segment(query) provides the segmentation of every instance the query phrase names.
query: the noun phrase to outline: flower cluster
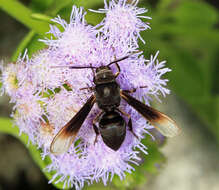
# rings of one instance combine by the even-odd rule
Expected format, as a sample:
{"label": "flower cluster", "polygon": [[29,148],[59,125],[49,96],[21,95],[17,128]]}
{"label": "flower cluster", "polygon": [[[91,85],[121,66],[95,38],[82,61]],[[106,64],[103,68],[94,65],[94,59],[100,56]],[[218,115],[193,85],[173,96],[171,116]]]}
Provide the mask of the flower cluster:
{"label": "flower cluster", "polygon": [[[165,88],[167,80],[161,78],[164,73],[171,71],[165,67],[165,61],[159,62],[157,58],[158,54],[146,60],[139,50],[138,39],[145,41],[140,37],[140,32],[149,28],[146,20],[151,18],[141,15],[147,12],[146,9],[136,7],[137,1],[133,1],[129,3],[124,0],[118,0],[118,2],[113,0],[108,3],[105,0],[105,7],[94,12],[106,14],[105,18],[96,26],[92,26],[86,23],[84,9],[73,6],[73,8],[69,23],[59,17],[52,20],[63,28],[61,31],[57,26],[51,26],[50,32],[54,38],[41,40],[49,47],[41,51],[36,54],[29,59],[26,53],[16,63],[12,63],[1,67],[2,73],[1,80],[3,84],[2,90],[11,97],[11,102],[15,103],[12,115],[21,132],[26,133],[29,137],[30,141],[38,146],[42,151],[42,159],[46,156],[50,157],[51,163],[46,167],[47,171],[57,171],[50,182],[64,182],[64,187],[74,187],[81,190],[85,183],[90,184],[101,180],[105,184],[112,179],[114,175],[118,175],[122,180],[125,176],[125,172],[131,172],[135,169],[130,165],[131,163],[138,164],[139,159],[137,148],[147,154],[146,148],[141,142],[141,140],[147,132],[147,129],[152,128],[137,112],[126,103],[122,101],[120,106],[123,110],[131,115],[133,124],[133,131],[140,138],[138,139],[127,129],[125,140],[119,149],[115,151],[106,146],[99,135],[95,144],[95,133],[92,126],[92,121],[100,110],[95,104],[79,131],[75,140],[72,144],[67,152],[59,155],[55,155],[50,152],[50,145],[54,137],[65,124],[76,114],[93,92],[80,89],[89,86],[94,86],[93,81],[93,74],[91,69],[70,69],[69,66],[93,66],[97,67],[105,65],[115,60],[131,54],[133,55],[120,62],[121,71],[117,81],[121,88],[127,90],[135,88],[138,89],[131,95],[138,99],[144,98],[145,102],[149,105],[150,97],[168,94],[169,90]],[[113,72],[116,72],[116,66],[112,65]],[[141,86],[145,86],[145,88],[138,88]]]}

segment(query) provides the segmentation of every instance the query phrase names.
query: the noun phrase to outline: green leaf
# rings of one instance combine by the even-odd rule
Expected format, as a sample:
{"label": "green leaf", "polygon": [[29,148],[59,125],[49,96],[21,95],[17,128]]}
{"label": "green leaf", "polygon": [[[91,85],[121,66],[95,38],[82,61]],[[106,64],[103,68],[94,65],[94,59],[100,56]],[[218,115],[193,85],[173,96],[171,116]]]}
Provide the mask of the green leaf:
{"label": "green leaf", "polygon": [[30,7],[32,10],[37,11],[43,12],[51,6],[54,1],[55,0],[31,0]]}
{"label": "green leaf", "polygon": [[[101,0],[76,0],[75,2],[74,0],[74,5],[76,5],[78,7],[83,7],[84,9],[87,13],[85,16],[86,20],[89,24],[95,25],[101,21],[103,19],[104,15],[105,14],[100,14],[91,12],[86,9],[96,9],[100,7],[103,7],[103,1]],[[58,13],[61,17],[67,21],[69,21],[70,16],[72,9],[72,4],[70,4],[59,11]]]}
{"label": "green leaf", "polygon": [[19,2],[14,0],[0,0],[0,8],[5,11],[14,18],[22,23],[29,28],[40,34],[44,34],[49,31],[49,26],[47,23],[40,21],[32,19],[31,16],[33,13],[32,11],[23,5]]}
{"label": "green leaf", "polygon": [[[31,30],[23,39],[19,45],[18,46],[12,57],[12,61],[16,61],[19,55],[25,51],[25,49],[28,49],[28,53],[30,57],[33,53],[34,53],[43,48],[45,48],[45,45],[41,42],[38,41],[39,38],[43,39],[46,37],[44,35],[40,35],[36,32],[33,30]],[[58,1],[57,0],[53,0],[51,6],[46,12],[47,13],[50,15],[56,15],[58,11],[67,5],[71,2],[73,1],[69,0],[64,0],[58,3]],[[41,22],[47,22],[47,24],[51,23],[50,19],[52,18],[52,17],[42,14],[37,13],[33,13],[30,15],[32,19],[37,20],[38,20]],[[57,7],[54,9],[51,8],[55,6]]]}
{"label": "green leaf", "polygon": [[12,63],[13,62],[17,62],[16,61],[20,54],[22,54],[24,51],[28,46],[28,45],[33,39],[36,34],[32,29],[23,39],[19,44],[16,50],[13,54],[11,58]]}
{"label": "green leaf", "polygon": [[218,116],[219,112],[219,96],[209,96],[208,98],[202,99],[198,98],[197,101],[189,102],[193,109],[197,114],[200,118],[201,121],[205,124],[208,129],[215,137],[219,146],[219,120]]}
{"label": "green leaf", "polygon": [[27,46],[26,48],[28,49],[28,54],[30,57],[35,53],[42,49],[46,48],[46,45],[42,42],[38,40],[40,39],[44,39],[45,37],[41,35],[36,34],[36,36],[35,34],[31,41]]}
{"label": "green leaf", "polygon": [[75,1],[69,0],[61,0],[63,1],[57,0],[53,0],[53,2],[49,8],[48,6],[48,10],[47,8],[46,13],[52,16],[56,16],[57,13],[64,8],[68,6],[71,7],[72,7],[72,5],[76,3],[78,0],[73,0]]}
{"label": "green leaf", "polygon": [[183,26],[188,30],[197,30],[205,28],[211,28],[218,20],[218,14],[216,9],[204,2],[198,1],[200,2],[194,1],[190,1],[186,0],[177,7],[174,12],[174,15],[173,15],[178,23]]}
{"label": "green leaf", "polygon": [[[28,136],[25,134],[21,134],[23,135],[19,136],[19,130],[17,126],[12,127],[12,122],[10,119],[6,118],[0,118],[0,133],[7,134],[11,135],[20,140],[27,148],[29,152],[35,163],[39,166],[41,170],[49,181],[52,177],[54,173],[55,172],[50,172],[50,173],[45,171],[46,166],[51,162],[48,156],[47,158],[46,156],[45,160],[42,160],[41,155],[40,156],[41,152],[39,148],[38,150],[33,144],[29,143],[28,142]],[[53,183],[54,186],[59,189],[63,189],[63,183],[59,182],[61,183],[55,184]]]}
{"label": "green leaf", "polygon": [[[44,39],[45,37],[44,35],[40,35],[32,29],[24,38],[18,46],[12,57],[12,61],[16,61],[19,55],[25,51],[25,49],[28,49],[28,55],[30,56],[35,53],[39,50],[45,48],[45,45],[41,42],[38,41],[38,39]],[[45,12],[46,14],[54,16],[59,12],[60,16],[65,18],[66,17],[68,21],[71,13],[72,7],[72,5],[73,5],[71,0],[62,0],[64,1],[57,0],[53,0],[51,5]],[[98,0],[92,1],[91,0],[87,1],[87,5],[85,1],[81,1],[77,0],[73,2],[75,5],[80,6],[86,5],[85,8],[93,8],[99,5],[99,4],[102,5],[103,4],[102,0]],[[92,24],[96,24],[102,20],[103,16],[102,14],[97,14],[90,12],[86,15],[86,17],[87,21]],[[47,24],[51,23],[50,20],[51,17],[44,14],[38,13],[34,13],[30,15],[32,19],[37,20],[41,22],[47,22]]]}
{"label": "green leaf", "polygon": [[23,53],[27,48],[28,50],[28,56],[30,57],[35,53],[41,49],[45,48],[47,46],[44,43],[39,41],[39,39],[43,39],[45,38],[41,35],[36,34],[34,31],[30,31],[21,42],[17,48],[17,49],[14,53],[11,59],[14,63],[15,62],[20,54],[24,54]]}
{"label": "green leaf", "polygon": [[147,56],[159,49],[160,53],[159,60],[167,59],[167,66],[173,70],[164,77],[170,80],[169,85],[174,92],[186,102],[199,117],[201,121],[205,123],[210,132],[219,140],[218,132],[214,132],[219,130],[217,97],[219,94],[218,81],[219,83],[218,72],[219,65],[218,62],[219,58],[218,54],[219,44],[219,30],[214,26],[217,24],[219,16],[218,11],[206,3],[198,1],[187,1],[189,0],[178,1],[160,0],[157,9],[152,14],[153,19],[151,22],[152,30],[143,32],[142,35],[148,44],[141,46],[147,54]]}
{"label": "green leaf", "polygon": [[82,189],[85,190],[118,190],[110,185],[104,186],[103,184],[99,183],[97,184],[93,184],[90,186],[86,186]]}
{"label": "green leaf", "polygon": [[34,13],[31,15],[31,19],[32,18],[36,20],[43,21],[47,23],[53,24],[52,20],[51,22],[52,17],[49,16],[44,14],[38,13]]}
{"label": "green leaf", "polygon": [[175,5],[179,4],[178,3],[177,1],[167,0],[160,0],[157,6],[157,10],[162,10],[160,11],[167,10],[169,7],[169,9]]}

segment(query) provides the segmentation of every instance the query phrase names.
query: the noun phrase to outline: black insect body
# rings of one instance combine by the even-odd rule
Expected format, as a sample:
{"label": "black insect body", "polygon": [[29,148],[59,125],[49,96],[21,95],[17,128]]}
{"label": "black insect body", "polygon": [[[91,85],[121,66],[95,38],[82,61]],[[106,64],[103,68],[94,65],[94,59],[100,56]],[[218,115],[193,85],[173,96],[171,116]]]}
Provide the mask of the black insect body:
{"label": "black insect body", "polygon": [[126,132],[126,124],[123,117],[122,118],[117,110],[116,112],[118,105],[119,107],[121,99],[120,94],[120,88],[117,82],[116,83],[116,78],[112,71],[109,67],[105,66],[101,67],[99,67],[96,72],[96,74],[94,78],[94,83],[95,85],[94,90],[97,104],[99,108],[103,110],[100,114],[96,119],[96,120],[99,124],[99,131],[95,123],[93,124],[94,126],[95,131],[97,135],[100,133],[104,142],[106,145],[114,150],[117,150],[121,145],[124,140]]}
{"label": "black insect body", "polygon": [[[164,114],[148,106],[129,95],[137,89],[125,90],[121,90],[119,84],[115,81],[120,72],[120,68],[118,62],[128,58],[130,56],[127,56],[112,62],[106,66],[102,66],[97,68],[91,66],[89,67],[69,67],[73,69],[78,69],[91,68],[94,74],[94,79],[93,81],[95,85],[94,87],[82,88],[83,89],[88,89],[94,92],[84,105],[79,111],[58,133],[54,138],[51,144],[50,151],[55,154],[59,154],[67,151],[74,140],[79,130],[87,116],[91,110],[95,102],[96,102],[101,111],[100,112],[93,121],[93,127],[96,134],[95,142],[97,141],[97,137],[100,133],[105,144],[109,147],[115,151],[119,149],[125,138],[126,132],[126,127],[128,124],[128,129],[136,136],[132,129],[132,125],[131,116],[119,108],[121,99],[122,98],[135,109],[145,118],[152,124],[164,135],[169,137],[177,135],[179,131],[179,129],[174,121]],[[118,70],[118,72],[114,74],[109,66],[115,64]],[[127,125],[123,117],[128,117],[128,123]]]}
{"label": "black insect body", "polygon": [[125,138],[126,132],[126,125],[125,121],[122,116],[118,112],[114,110],[115,111],[108,112],[104,112],[101,116],[99,120],[99,130],[103,140],[105,144],[109,147],[114,150],[118,150]]}
{"label": "black insect body", "polygon": [[107,111],[111,111],[113,110],[120,105],[121,98],[120,97],[120,88],[117,82],[116,81],[115,75],[113,74],[111,69],[108,67],[101,67],[97,69],[96,75],[94,78],[94,85],[95,83],[94,92],[96,98],[96,102],[97,102],[99,108],[107,112]]}

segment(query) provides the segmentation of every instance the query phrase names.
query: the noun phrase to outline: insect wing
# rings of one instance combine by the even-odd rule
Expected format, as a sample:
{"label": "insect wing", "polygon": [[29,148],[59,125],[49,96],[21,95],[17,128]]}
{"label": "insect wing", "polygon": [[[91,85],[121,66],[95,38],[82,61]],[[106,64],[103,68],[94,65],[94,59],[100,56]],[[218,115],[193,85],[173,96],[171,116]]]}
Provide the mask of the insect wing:
{"label": "insect wing", "polygon": [[70,121],[62,128],[54,138],[50,146],[50,149],[51,153],[56,154],[60,154],[68,151],[68,150],[75,138],[79,130],[83,123],[93,106],[95,102],[95,97],[93,94],[87,101],[84,105]]}
{"label": "insect wing", "polygon": [[179,134],[180,130],[180,129],[173,120],[164,114],[148,106],[129,95],[127,92],[123,91],[121,91],[121,97],[130,105],[135,109],[145,118],[163,135],[169,137],[173,137]]}

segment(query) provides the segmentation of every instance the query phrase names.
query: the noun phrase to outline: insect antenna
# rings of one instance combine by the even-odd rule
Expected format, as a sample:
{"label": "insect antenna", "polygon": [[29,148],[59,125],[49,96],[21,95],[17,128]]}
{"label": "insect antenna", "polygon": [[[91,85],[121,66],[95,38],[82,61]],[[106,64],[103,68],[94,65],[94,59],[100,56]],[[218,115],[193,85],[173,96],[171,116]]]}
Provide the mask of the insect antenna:
{"label": "insect antenna", "polygon": [[141,51],[137,51],[135,52],[130,54],[126,56],[119,59],[113,61],[108,64],[107,66],[109,66],[113,64],[117,63],[126,59],[130,57],[130,56],[140,52]]}
{"label": "insect antenna", "polygon": [[65,65],[61,65],[59,66],[51,66],[51,68],[65,68],[66,67],[70,69],[85,69],[86,68],[95,69],[98,67],[88,66],[69,66]]}

